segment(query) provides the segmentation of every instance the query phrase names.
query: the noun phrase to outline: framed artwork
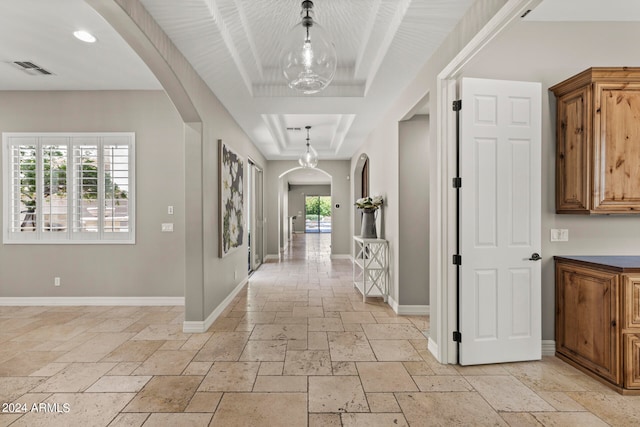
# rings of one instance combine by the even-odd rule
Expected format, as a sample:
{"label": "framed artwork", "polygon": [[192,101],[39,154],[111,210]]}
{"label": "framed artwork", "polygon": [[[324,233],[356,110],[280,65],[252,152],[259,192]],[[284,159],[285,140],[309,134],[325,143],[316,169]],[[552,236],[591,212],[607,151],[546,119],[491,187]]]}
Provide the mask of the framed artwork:
{"label": "framed artwork", "polygon": [[243,215],[244,209],[243,191],[244,175],[244,160],[229,146],[219,139],[219,176],[219,257],[224,257],[238,248],[243,245],[244,221]]}

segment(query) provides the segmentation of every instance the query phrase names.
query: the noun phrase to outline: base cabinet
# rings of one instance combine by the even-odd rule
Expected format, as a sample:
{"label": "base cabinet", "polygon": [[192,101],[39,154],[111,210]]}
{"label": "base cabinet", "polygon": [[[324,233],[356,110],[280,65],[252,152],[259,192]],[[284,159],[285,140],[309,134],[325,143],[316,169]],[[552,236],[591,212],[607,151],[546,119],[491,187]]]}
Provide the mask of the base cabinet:
{"label": "base cabinet", "polygon": [[[562,359],[602,380],[623,394],[640,394],[640,257],[556,257],[556,355]],[[638,269],[625,266],[636,258],[638,262]]]}
{"label": "base cabinet", "polygon": [[629,333],[624,335],[624,358],[625,360],[624,364],[625,368],[624,377],[624,386],[629,389],[640,389],[640,334],[633,334]]}
{"label": "base cabinet", "polygon": [[570,264],[557,263],[557,311],[556,334],[557,352],[567,356],[606,379],[616,384],[620,382],[620,370],[617,338],[619,334],[618,316],[618,276],[614,273],[600,271]]}

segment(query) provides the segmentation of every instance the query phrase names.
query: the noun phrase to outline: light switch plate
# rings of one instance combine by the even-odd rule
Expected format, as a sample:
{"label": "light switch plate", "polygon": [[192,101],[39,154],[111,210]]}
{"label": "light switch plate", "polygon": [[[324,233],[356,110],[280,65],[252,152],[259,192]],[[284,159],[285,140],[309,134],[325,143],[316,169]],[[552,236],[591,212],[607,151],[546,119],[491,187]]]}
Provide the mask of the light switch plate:
{"label": "light switch plate", "polygon": [[173,232],[173,223],[162,223],[161,228],[162,232]]}
{"label": "light switch plate", "polygon": [[168,206],[167,212],[169,215],[173,215],[174,213],[174,207],[172,206]]}
{"label": "light switch plate", "polygon": [[551,229],[550,237],[550,241],[553,242],[561,242],[568,241],[569,239],[569,230],[567,229]]}

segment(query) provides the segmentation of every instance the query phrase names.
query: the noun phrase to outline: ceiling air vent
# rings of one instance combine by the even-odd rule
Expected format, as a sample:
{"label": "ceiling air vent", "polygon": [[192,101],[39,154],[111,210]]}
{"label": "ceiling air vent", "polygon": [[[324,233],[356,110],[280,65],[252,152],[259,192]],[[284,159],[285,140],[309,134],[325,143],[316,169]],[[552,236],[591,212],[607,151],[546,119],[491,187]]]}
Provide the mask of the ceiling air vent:
{"label": "ceiling air vent", "polygon": [[37,65],[30,61],[13,61],[13,64],[23,71],[30,75],[52,75],[53,73]]}
{"label": "ceiling air vent", "polygon": [[286,129],[289,131],[301,131],[301,128],[299,127],[287,127]]}

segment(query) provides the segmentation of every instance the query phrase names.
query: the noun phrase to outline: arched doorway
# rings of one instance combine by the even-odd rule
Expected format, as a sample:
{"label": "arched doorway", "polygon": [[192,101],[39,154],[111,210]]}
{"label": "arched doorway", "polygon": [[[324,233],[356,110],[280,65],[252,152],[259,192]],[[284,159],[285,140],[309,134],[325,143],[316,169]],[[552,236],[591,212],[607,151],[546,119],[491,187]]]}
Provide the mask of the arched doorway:
{"label": "arched doorway", "polygon": [[[369,158],[366,153],[362,153],[358,158],[353,173],[353,193],[356,200],[360,198],[370,196],[369,183]],[[359,231],[361,227],[362,215],[360,211],[354,209],[354,234],[360,234]]]}
{"label": "arched doorway", "polygon": [[[278,236],[280,252],[280,256],[288,250],[290,242],[294,239],[296,234],[303,234],[317,231],[313,226],[315,218],[318,233],[323,226],[326,230],[327,216],[330,218],[332,207],[329,201],[328,213],[326,205],[323,210],[318,207],[318,212],[307,212],[314,203],[308,204],[308,197],[313,196],[331,199],[333,190],[332,175],[322,169],[316,168],[311,169],[299,167],[294,167],[280,174],[278,188]],[[333,232],[330,233],[330,240],[333,240]]]}

